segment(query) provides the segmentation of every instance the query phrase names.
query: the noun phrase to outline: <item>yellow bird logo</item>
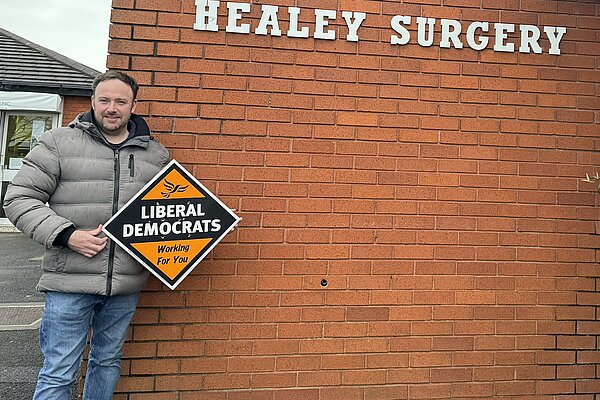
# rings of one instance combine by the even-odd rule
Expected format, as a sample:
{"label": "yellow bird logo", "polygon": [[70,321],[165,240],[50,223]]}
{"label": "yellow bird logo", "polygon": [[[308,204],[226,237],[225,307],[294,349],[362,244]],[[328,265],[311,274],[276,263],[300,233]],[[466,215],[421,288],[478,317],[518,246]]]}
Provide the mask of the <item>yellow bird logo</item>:
{"label": "yellow bird logo", "polygon": [[182,186],[179,184],[175,185],[165,179],[164,184],[166,191],[164,192],[161,191],[161,195],[165,198],[169,198],[173,193],[179,193],[183,192],[187,189],[189,185]]}

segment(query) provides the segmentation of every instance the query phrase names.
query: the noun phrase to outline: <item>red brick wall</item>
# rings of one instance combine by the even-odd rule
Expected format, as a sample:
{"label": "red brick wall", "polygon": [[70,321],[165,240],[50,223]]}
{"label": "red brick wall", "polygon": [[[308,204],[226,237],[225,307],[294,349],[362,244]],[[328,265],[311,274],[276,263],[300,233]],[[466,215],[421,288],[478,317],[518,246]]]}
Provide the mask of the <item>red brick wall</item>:
{"label": "red brick wall", "polygon": [[74,120],[77,115],[83,112],[89,111],[91,107],[90,97],[72,96],[64,96],[63,113],[63,118],[62,125],[65,126]]}
{"label": "red brick wall", "polygon": [[[334,41],[224,33],[226,4],[221,2],[220,32],[194,31],[195,1],[113,0],[109,68],[130,70],[142,84],[138,112],[149,117],[150,125],[177,158],[229,206],[237,210],[243,221],[174,292],[152,279],[142,297],[126,348],[118,399],[200,400],[427,399],[597,399],[600,392],[600,302],[597,251],[598,195],[593,184],[580,182],[586,173],[595,173],[600,162],[600,4],[595,1],[514,0],[304,1],[267,0],[252,3],[254,12],[244,20],[256,28],[260,4],[297,5],[307,14],[317,7],[339,11],[335,25],[342,37]],[[418,47],[414,21],[410,30],[414,39],[406,46],[389,45],[389,20],[396,14],[474,21],[504,22],[567,27],[560,56],[449,49]],[[343,10],[368,12],[359,43],[344,41]]]}

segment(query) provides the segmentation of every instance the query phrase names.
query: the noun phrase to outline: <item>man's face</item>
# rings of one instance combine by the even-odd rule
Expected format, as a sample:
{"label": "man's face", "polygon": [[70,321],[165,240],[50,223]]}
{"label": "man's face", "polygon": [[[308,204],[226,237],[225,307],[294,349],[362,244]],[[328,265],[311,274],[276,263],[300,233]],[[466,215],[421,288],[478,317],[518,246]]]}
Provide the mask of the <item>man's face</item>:
{"label": "man's face", "polygon": [[133,97],[133,91],[127,84],[117,79],[110,79],[99,83],[92,98],[92,106],[96,120],[105,135],[116,137],[127,134],[127,124],[132,114],[135,110],[137,102]]}

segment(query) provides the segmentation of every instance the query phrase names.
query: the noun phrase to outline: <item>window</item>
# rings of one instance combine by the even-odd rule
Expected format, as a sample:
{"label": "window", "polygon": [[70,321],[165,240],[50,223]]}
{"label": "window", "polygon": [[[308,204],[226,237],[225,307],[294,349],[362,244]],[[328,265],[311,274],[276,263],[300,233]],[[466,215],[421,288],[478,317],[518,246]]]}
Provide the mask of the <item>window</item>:
{"label": "window", "polygon": [[22,160],[25,156],[37,143],[40,137],[43,132],[52,128],[54,116],[41,114],[10,114],[7,116],[6,131],[6,145],[4,161],[4,168],[12,170],[20,168]]}

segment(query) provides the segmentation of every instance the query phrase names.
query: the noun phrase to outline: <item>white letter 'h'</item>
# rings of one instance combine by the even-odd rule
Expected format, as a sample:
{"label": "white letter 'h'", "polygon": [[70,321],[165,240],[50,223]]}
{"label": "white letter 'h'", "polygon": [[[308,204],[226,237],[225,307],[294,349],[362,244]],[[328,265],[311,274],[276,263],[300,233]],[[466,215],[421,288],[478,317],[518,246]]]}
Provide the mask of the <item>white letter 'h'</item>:
{"label": "white letter 'h'", "polygon": [[193,29],[195,30],[214,31],[218,31],[217,17],[217,13],[220,3],[219,1],[211,0],[196,0],[196,20]]}

